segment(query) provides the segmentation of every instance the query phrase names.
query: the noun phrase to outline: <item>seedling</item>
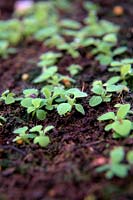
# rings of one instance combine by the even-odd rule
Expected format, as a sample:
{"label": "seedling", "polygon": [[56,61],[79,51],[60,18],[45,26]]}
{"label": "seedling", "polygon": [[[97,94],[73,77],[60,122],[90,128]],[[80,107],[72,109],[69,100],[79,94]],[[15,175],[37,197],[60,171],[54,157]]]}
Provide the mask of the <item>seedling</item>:
{"label": "seedling", "polygon": [[131,64],[133,64],[133,59],[124,59],[121,61],[115,61],[111,63],[111,69],[110,67],[109,71],[115,71],[120,73],[119,80],[120,82],[121,80],[123,84],[127,85],[126,79],[127,81],[132,75],[133,77],[133,70]]}
{"label": "seedling", "polygon": [[76,110],[84,115],[85,113],[83,106],[81,104],[77,104],[76,102],[78,97],[79,98],[87,97],[87,93],[83,92],[76,88],[72,88],[68,90],[65,93],[65,95],[63,94],[64,95],[63,100],[64,101],[68,101],[64,103],[64,102],[59,104],[57,107],[57,111],[59,115],[64,115],[69,112],[71,112],[71,111],[74,106]]}
{"label": "seedling", "polygon": [[122,90],[128,91],[128,87],[127,89],[124,85],[118,85],[114,84],[119,80],[119,77],[114,77],[110,78],[107,82],[103,84],[102,81],[95,81],[93,82],[93,86],[91,90],[95,95],[92,96],[89,101],[89,105],[92,107],[94,107],[102,103],[103,102],[110,102],[111,100],[112,93],[114,92],[118,93],[124,91]]}
{"label": "seedling", "polygon": [[45,100],[40,98],[35,98],[33,99],[28,97],[23,99],[22,98],[21,105],[22,106],[26,108],[27,108],[27,112],[28,114],[32,113],[32,117],[36,116],[38,118],[36,119],[43,120],[46,118],[46,113],[47,115],[46,111],[45,111],[42,109],[41,109],[45,104]]}
{"label": "seedling", "polygon": [[123,147],[116,147],[115,149],[111,150],[110,155],[109,163],[97,168],[96,171],[99,172],[106,172],[106,178],[110,179],[114,177],[115,176],[120,177],[118,178],[123,178],[127,176],[128,174],[129,168],[130,170],[130,166],[131,165],[122,163],[124,159],[125,154],[124,151]]}
{"label": "seedling", "polygon": [[105,131],[108,131],[113,130],[113,136],[114,138],[127,137],[129,134],[132,128],[132,123],[128,118],[127,120],[127,116],[130,110],[130,104],[120,104],[116,114],[113,112],[108,112],[104,114],[99,117],[98,118],[99,121],[105,121],[107,120],[114,121],[105,126]]}
{"label": "seedling", "polygon": [[18,142],[19,144],[19,140],[20,141],[27,143],[30,143],[30,139],[33,139],[35,136],[35,134],[31,134],[27,133],[28,129],[28,128],[29,127],[25,126],[17,129],[15,129],[13,133],[17,134],[18,136],[15,137],[15,139],[13,139],[13,142]]}
{"label": "seedling", "polygon": [[77,64],[73,64],[71,65],[70,65],[67,69],[72,77],[73,76],[74,76],[78,74],[82,69],[83,68],[79,65]]}
{"label": "seedling", "polygon": [[6,105],[7,104],[13,104],[15,101],[15,94],[11,92],[8,90],[7,90],[3,92],[0,98],[0,101],[4,101]]}
{"label": "seedling", "polygon": [[58,69],[57,66],[52,66],[50,67],[42,70],[44,71],[40,74],[42,75],[40,75],[36,78],[35,78],[33,82],[36,83],[40,83],[46,81],[51,78],[55,75]]}
{"label": "seedling", "polygon": [[54,126],[51,125],[44,128],[44,130],[42,125],[38,125],[30,129],[30,132],[37,134],[36,133],[40,134],[38,135],[40,136],[35,136],[34,140],[34,144],[38,143],[41,147],[46,147],[50,142],[49,136],[46,136],[46,133],[55,128],[54,127]]}

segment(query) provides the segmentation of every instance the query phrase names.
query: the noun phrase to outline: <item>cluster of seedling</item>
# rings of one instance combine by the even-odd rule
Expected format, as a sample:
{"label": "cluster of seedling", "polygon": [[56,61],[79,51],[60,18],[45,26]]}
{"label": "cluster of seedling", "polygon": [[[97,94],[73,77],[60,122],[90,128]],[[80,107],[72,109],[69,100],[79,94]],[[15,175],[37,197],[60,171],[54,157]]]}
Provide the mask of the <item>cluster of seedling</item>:
{"label": "cluster of seedling", "polygon": [[[98,6],[88,1],[84,3],[84,8],[89,11],[87,16],[82,23],[69,19],[60,20],[57,10],[62,9],[67,1],[60,1],[40,3],[36,4],[25,13],[21,14],[21,20],[17,19],[12,19],[5,22],[0,21],[0,26],[1,30],[0,37],[0,56],[6,58],[9,53],[17,52],[15,48],[11,48],[11,46],[15,46],[24,39],[31,37],[43,42],[49,47],[56,47],[57,51],[49,51],[41,55],[38,65],[41,69],[41,74],[33,80],[33,84],[37,85],[38,84],[43,86],[39,89],[34,88],[22,90],[23,91],[20,97],[8,90],[5,91],[1,94],[0,101],[8,105],[11,104],[17,103],[24,108],[27,113],[27,116],[38,120],[45,120],[45,119],[50,111],[56,110],[60,116],[65,116],[69,113],[71,113],[73,109],[84,115],[85,111],[79,100],[88,96],[86,92],[82,91],[74,86],[75,82],[75,76],[81,72],[82,68],[80,65],[74,63],[67,67],[70,76],[65,76],[58,72],[58,61],[63,57],[64,52],[75,58],[80,56],[80,48],[90,49],[90,54],[102,65],[108,66],[108,71],[117,74],[109,78],[105,83],[100,80],[95,80],[92,84],[92,96],[89,100],[89,106],[94,107],[111,101],[116,95],[120,95],[124,92],[130,92],[130,82],[133,75],[133,71],[132,66],[133,62],[132,58],[117,60],[118,55],[122,55],[127,51],[127,47],[124,46],[118,47],[117,42],[117,35],[119,28],[118,26],[105,20],[99,20],[97,16]],[[99,122],[108,120],[109,124],[105,125],[105,131],[109,131],[113,133],[113,138],[117,139],[118,138],[129,137],[133,129],[133,123],[130,119],[130,115],[133,114],[130,104],[116,104],[117,112],[108,112],[98,117]],[[110,152],[110,156],[109,163],[97,169],[98,172],[107,171],[106,178],[111,178],[115,175],[119,177],[125,177],[127,174],[133,159],[133,152],[128,152],[126,156],[127,158],[128,164],[121,163],[124,158],[124,150],[122,147],[118,147]],[[19,144],[33,142],[34,144],[38,143],[42,147],[46,147],[50,142],[50,138],[45,134],[54,128],[54,126],[48,126],[44,128],[40,125],[36,125],[35,127],[30,128],[26,126],[15,129],[14,133],[17,135],[13,141]],[[7,120],[2,116],[0,116],[0,125],[1,127]],[[65,39],[69,37],[69,42]],[[19,16],[20,12],[15,14]],[[71,9],[71,7],[68,3],[69,8]]]}
{"label": "cluster of seedling", "polygon": [[[108,163],[102,166],[97,168],[96,171],[99,172],[106,172],[106,176],[109,180],[110,179],[114,176],[116,176],[122,178],[126,177],[128,174],[128,172],[131,168],[132,163],[133,165],[133,152],[132,150],[128,151],[126,155],[125,155],[124,148],[122,147],[117,147],[112,150],[111,149],[110,155],[110,159],[109,157]],[[126,157],[126,159],[127,163],[125,165],[124,160],[125,156]]]}

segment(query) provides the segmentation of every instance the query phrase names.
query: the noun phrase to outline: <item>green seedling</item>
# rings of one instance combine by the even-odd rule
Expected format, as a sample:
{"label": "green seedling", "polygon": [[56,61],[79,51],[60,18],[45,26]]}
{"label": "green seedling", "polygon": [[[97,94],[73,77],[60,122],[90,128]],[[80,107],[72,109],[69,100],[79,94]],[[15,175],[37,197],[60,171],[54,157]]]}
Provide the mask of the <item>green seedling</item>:
{"label": "green seedling", "polygon": [[105,131],[108,131],[113,130],[113,136],[114,138],[127,137],[132,129],[132,123],[128,118],[127,120],[127,116],[130,110],[130,104],[120,104],[118,109],[116,113],[116,114],[113,112],[108,112],[104,114],[99,117],[98,118],[99,121],[105,121],[109,120],[111,122],[105,126]]}
{"label": "green seedling", "polygon": [[58,67],[56,66],[52,66],[50,67],[49,67],[45,69],[43,69],[43,71],[41,75],[39,75],[36,79],[35,78],[33,82],[35,83],[39,83],[46,82],[51,85],[56,86],[60,86],[62,81],[64,80],[64,79],[69,81],[70,82],[75,82],[73,79],[67,76],[64,76],[59,73],[57,73]]}
{"label": "green seedling", "polygon": [[40,75],[36,78],[35,78],[33,82],[36,83],[40,83],[48,80],[53,77],[56,73],[58,69],[57,66],[53,66],[48,68],[43,69],[43,72],[40,74],[42,75]]}
{"label": "green seedling", "polygon": [[95,81],[93,82],[93,86],[91,90],[95,95],[92,96],[89,101],[89,105],[92,107],[94,107],[102,103],[103,102],[110,102],[111,100],[112,93],[119,93],[123,91],[123,90],[128,91],[128,88],[123,85],[118,85],[114,84],[119,80],[119,77],[114,77],[110,78],[107,82],[103,84],[102,81]]}
{"label": "green seedling", "polygon": [[6,105],[7,104],[8,106],[8,104],[12,104],[15,103],[16,99],[15,98],[15,94],[11,92],[8,90],[5,91],[1,94],[0,101],[4,101]]}
{"label": "green seedling", "polygon": [[39,136],[35,136],[34,140],[34,144],[38,144],[37,143],[42,147],[46,147],[50,142],[49,136],[46,135],[46,133],[52,130],[53,128],[54,130],[54,126],[50,125],[51,126],[46,126],[43,130],[43,126],[42,125],[38,125],[30,129],[30,132],[34,133],[37,134],[35,133],[39,134]]}
{"label": "green seedling", "polygon": [[72,77],[73,76],[74,76],[78,74],[82,69],[83,68],[79,65],[77,64],[73,64],[71,65],[70,65],[67,69]]}
{"label": "green seedling", "polygon": [[85,113],[84,109],[82,105],[77,103],[76,102],[78,98],[82,98],[87,97],[87,93],[83,92],[76,88],[72,88],[68,90],[64,93],[66,94],[63,93],[63,98],[62,96],[63,101],[68,101],[66,102],[60,103],[57,107],[57,111],[59,115],[64,115],[68,113],[68,112],[72,112],[71,111],[74,106],[76,110],[84,115]]}
{"label": "green seedling", "polygon": [[121,80],[123,84],[127,85],[127,80],[131,78],[133,75],[133,70],[131,64],[133,64],[133,59],[124,59],[121,61],[115,61],[111,63],[111,68],[108,70],[112,72],[113,71],[119,72],[120,73],[119,80],[120,82]]}
{"label": "green seedling", "polygon": [[27,112],[28,114],[32,113],[32,117],[36,116],[38,118],[36,119],[43,120],[46,118],[46,113],[47,115],[46,111],[45,111],[41,108],[44,107],[45,103],[45,100],[40,98],[33,98],[35,99],[28,97],[21,100],[21,106],[25,107],[26,109],[27,107]]}
{"label": "green seedling", "polygon": [[0,115],[0,126],[3,126],[3,122],[4,124],[6,122],[6,118]]}
{"label": "green seedling", "polygon": [[26,132],[28,132],[28,128],[29,127],[25,126],[14,130],[13,134],[14,133],[18,135],[19,136],[17,136],[13,139],[13,143],[14,142],[22,141],[26,143],[30,143],[30,139],[33,139],[35,136],[35,134],[30,134]]}
{"label": "green seedling", "polygon": [[41,91],[45,98],[45,104],[46,104],[45,108],[48,110],[52,110],[56,107],[56,103],[55,105],[54,101],[65,93],[65,90],[63,88],[59,87],[52,87],[47,86],[43,87]]}
{"label": "green seedling", "polygon": [[110,154],[109,163],[97,168],[96,171],[99,172],[106,172],[106,178],[110,179],[114,177],[115,176],[120,177],[118,178],[123,178],[127,176],[128,174],[129,169],[130,171],[130,165],[128,164],[124,164],[123,162],[125,154],[124,151],[123,147],[116,147],[115,149],[111,150]]}

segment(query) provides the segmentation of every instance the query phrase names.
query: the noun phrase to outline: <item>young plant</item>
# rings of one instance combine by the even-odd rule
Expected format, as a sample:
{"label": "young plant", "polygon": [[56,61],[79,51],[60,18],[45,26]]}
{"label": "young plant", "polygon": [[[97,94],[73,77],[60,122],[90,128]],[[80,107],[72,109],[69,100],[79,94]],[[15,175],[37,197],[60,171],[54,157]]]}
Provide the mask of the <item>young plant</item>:
{"label": "young plant", "polygon": [[64,102],[59,104],[57,107],[57,111],[59,115],[64,115],[69,112],[71,112],[71,111],[74,106],[76,110],[84,115],[85,113],[84,109],[82,105],[77,103],[76,102],[78,98],[82,98],[87,97],[87,93],[81,91],[77,88],[72,88],[68,90],[67,89],[65,93],[63,93],[62,99]]}
{"label": "young plant", "polygon": [[113,71],[119,72],[120,73],[119,80],[120,82],[121,80],[123,84],[127,85],[127,80],[131,78],[133,75],[133,70],[131,64],[133,64],[133,59],[124,59],[121,61],[115,61],[111,63],[111,68],[108,70],[112,72]]}
{"label": "young plant", "polygon": [[43,126],[42,125],[38,125],[30,129],[30,132],[35,133],[36,135],[36,133],[40,135],[36,136],[35,136],[34,140],[34,144],[38,144],[37,143],[42,147],[46,147],[50,142],[49,136],[46,135],[46,133],[55,128],[53,127],[55,126],[49,125],[51,126],[46,126],[43,130]]}
{"label": "young plant", "polygon": [[35,136],[35,134],[29,134],[28,132],[28,128],[29,127],[25,126],[14,130],[13,134],[14,133],[18,135],[19,136],[16,136],[13,140],[13,142],[18,142],[19,144],[19,140],[20,141],[27,143],[30,143],[30,139],[33,139]]}
{"label": "young plant", "polygon": [[32,117],[36,116],[38,118],[36,119],[43,120],[46,118],[46,113],[47,115],[46,111],[45,111],[42,109],[40,108],[44,107],[45,103],[45,100],[40,98],[33,98],[35,99],[29,97],[22,99],[21,104],[21,106],[25,107],[26,109],[27,107],[27,112],[28,114],[32,113]]}
{"label": "young plant", "polygon": [[8,106],[8,104],[12,104],[15,103],[16,99],[15,98],[15,94],[11,92],[8,90],[5,91],[1,94],[0,101],[4,101],[6,105],[7,104]]}
{"label": "young plant", "polygon": [[58,69],[57,66],[52,66],[48,68],[44,68],[42,74],[41,72],[41,76],[40,74],[37,78],[35,78],[33,82],[36,83],[41,83],[48,80],[54,76],[57,72]]}
{"label": "young plant", "polygon": [[130,111],[130,104],[120,104],[118,109],[116,113],[116,114],[113,112],[108,112],[104,114],[99,117],[98,118],[99,121],[104,121],[109,120],[110,122],[109,124],[105,126],[105,131],[108,131],[113,130],[113,136],[114,138],[127,137],[132,129],[132,123],[128,118],[127,120],[127,116]]}
{"label": "young plant", "polygon": [[93,82],[93,86],[91,90],[95,95],[92,96],[89,101],[89,105],[92,107],[94,107],[102,103],[103,102],[109,102],[111,101],[111,97],[113,92],[118,93],[122,92],[123,90],[128,91],[128,88],[123,85],[116,85],[117,81],[118,81],[119,77],[113,77],[111,78],[110,78],[107,82],[103,84],[102,81],[95,81]]}
{"label": "young plant", "polygon": [[54,87],[46,86],[44,87],[43,87],[41,91],[45,98],[45,105],[46,103],[45,108],[48,110],[53,110],[56,106],[57,102],[55,105],[54,102],[58,96],[58,98],[64,93],[64,89],[60,87]]}
{"label": "young plant", "polygon": [[127,176],[128,174],[129,168],[130,170],[130,166],[131,165],[122,163],[124,159],[125,154],[124,151],[123,147],[116,147],[115,149],[111,150],[110,155],[109,163],[97,168],[96,171],[99,172],[106,172],[106,178],[110,179],[114,177],[115,176],[120,177],[118,178],[123,178]]}

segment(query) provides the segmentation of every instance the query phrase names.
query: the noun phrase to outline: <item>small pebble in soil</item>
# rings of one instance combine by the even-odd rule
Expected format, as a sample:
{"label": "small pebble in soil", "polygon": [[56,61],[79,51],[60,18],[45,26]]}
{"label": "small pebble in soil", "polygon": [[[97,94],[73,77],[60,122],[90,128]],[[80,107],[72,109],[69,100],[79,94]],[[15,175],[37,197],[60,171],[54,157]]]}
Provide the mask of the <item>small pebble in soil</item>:
{"label": "small pebble in soil", "polygon": [[113,12],[116,16],[120,16],[124,14],[124,10],[122,6],[116,6],[113,8]]}
{"label": "small pebble in soil", "polygon": [[21,78],[24,82],[25,81],[28,80],[29,76],[29,74],[25,73],[24,73]]}

